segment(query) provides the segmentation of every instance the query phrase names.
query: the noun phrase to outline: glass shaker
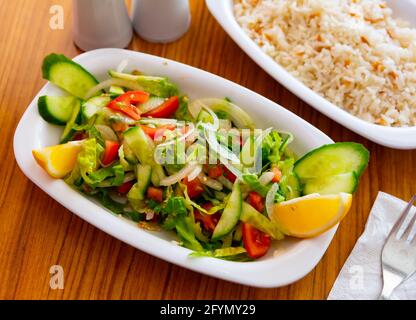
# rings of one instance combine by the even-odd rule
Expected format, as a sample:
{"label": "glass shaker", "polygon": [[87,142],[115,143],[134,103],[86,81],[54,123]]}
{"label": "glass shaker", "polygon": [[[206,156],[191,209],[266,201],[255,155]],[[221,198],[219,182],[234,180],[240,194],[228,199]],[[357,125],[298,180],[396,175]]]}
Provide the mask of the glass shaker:
{"label": "glass shaker", "polygon": [[127,47],[131,40],[133,34],[132,29],[131,22],[124,0],[73,0],[73,38],[76,45],[80,48],[86,51],[101,48],[113,47],[114,48],[123,48]]}
{"label": "glass shaker", "polygon": [[138,35],[147,41],[164,43],[174,41],[181,37],[188,29],[191,21],[191,17],[189,7],[189,0],[134,0],[132,14],[134,28]]}

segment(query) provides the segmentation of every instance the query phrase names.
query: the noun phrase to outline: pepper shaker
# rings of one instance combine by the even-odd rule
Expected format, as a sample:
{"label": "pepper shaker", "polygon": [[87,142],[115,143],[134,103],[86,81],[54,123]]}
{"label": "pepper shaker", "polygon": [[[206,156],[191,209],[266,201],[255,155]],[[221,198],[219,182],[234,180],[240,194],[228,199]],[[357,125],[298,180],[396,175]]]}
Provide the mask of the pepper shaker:
{"label": "pepper shaker", "polygon": [[130,18],[127,9],[123,0],[73,0],[73,37],[74,41],[78,47],[86,51],[95,49],[108,47],[123,48],[127,47],[131,40],[133,33]]}
{"label": "pepper shaker", "polygon": [[174,41],[181,37],[188,29],[190,24],[191,19],[189,7],[189,0],[134,0],[133,5],[133,26],[138,35],[147,41],[164,43]]}

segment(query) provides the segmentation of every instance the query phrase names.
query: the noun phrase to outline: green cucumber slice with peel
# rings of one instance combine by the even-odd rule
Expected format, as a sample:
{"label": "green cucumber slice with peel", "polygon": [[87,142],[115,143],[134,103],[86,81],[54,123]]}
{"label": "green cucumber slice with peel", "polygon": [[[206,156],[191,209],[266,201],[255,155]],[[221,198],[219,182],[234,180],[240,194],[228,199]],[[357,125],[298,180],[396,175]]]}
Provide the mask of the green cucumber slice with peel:
{"label": "green cucumber slice with peel", "polygon": [[369,151],[361,144],[350,142],[341,142],[323,146],[311,151],[298,160],[294,166],[294,171],[303,186],[303,194],[317,193],[328,194],[341,192],[352,193],[356,190],[359,179],[368,164],[369,158]]}
{"label": "green cucumber slice with peel", "polygon": [[233,186],[232,192],[224,210],[218,223],[213,232],[212,236],[212,240],[218,240],[222,238],[231,232],[238,223],[241,215],[242,207],[242,196],[239,182],[235,182]]}
{"label": "green cucumber slice with peel", "polygon": [[306,194],[318,193],[323,195],[328,194],[333,194],[341,192],[354,193],[357,187],[358,183],[358,178],[355,172],[347,173],[319,178],[306,179],[304,185],[303,193]]}
{"label": "green cucumber slice with peel", "polygon": [[49,81],[73,95],[84,100],[87,94],[92,88],[98,84],[97,79],[90,73],[80,65],[63,55],[53,53],[45,57],[42,67],[43,78]]}
{"label": "green cucumber slice with peel", "polygon": [[67,123],[61,136],[60,143],[65,143],[69,141],[73,136],[75,132],[73,128],[76,123],[80,120],[80,115],[81,105],[80,101],[76,104],[75,104],[71,114],[70,118]]}
{"label": "green cucumber slice with peel", "polygon": [[68,122],[71,117],[74,107],[80,103],[80,101],[78,98],[71,96],[41,96],[38,100],[38,109],[39,113],[44,120],[50,123],[57,125],[64,125]]}

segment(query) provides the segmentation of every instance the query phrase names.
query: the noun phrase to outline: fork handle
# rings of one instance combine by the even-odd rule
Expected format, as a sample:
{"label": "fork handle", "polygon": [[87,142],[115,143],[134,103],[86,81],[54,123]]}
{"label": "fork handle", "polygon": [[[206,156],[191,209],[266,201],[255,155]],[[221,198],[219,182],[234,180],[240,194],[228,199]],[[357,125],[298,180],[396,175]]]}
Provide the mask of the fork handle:
{"label": "fork handle", "polygon": [[404,278],[390,271],[386,268],[384,269],[383,270],[383,288],[381,293],[378,299],[381,300],[389,300],[392,293],[396,287],[402,283],[403,279]]}

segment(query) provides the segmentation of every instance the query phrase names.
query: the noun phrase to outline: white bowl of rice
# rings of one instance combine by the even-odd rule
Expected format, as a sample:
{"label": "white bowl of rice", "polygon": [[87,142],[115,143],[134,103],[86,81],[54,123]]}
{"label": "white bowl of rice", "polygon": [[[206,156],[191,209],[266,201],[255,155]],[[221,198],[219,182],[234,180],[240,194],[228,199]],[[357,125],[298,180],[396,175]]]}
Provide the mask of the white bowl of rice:
{"label": "white bowl of rice", "polygon": [[416,149],[416,26],[416,0],[389,1],[367,0],[206,0],[209,9],[225,30],[244,51],[274,78],[291,91],[315,108],[346,127],[371,140],[385,146],[402,149]]}

